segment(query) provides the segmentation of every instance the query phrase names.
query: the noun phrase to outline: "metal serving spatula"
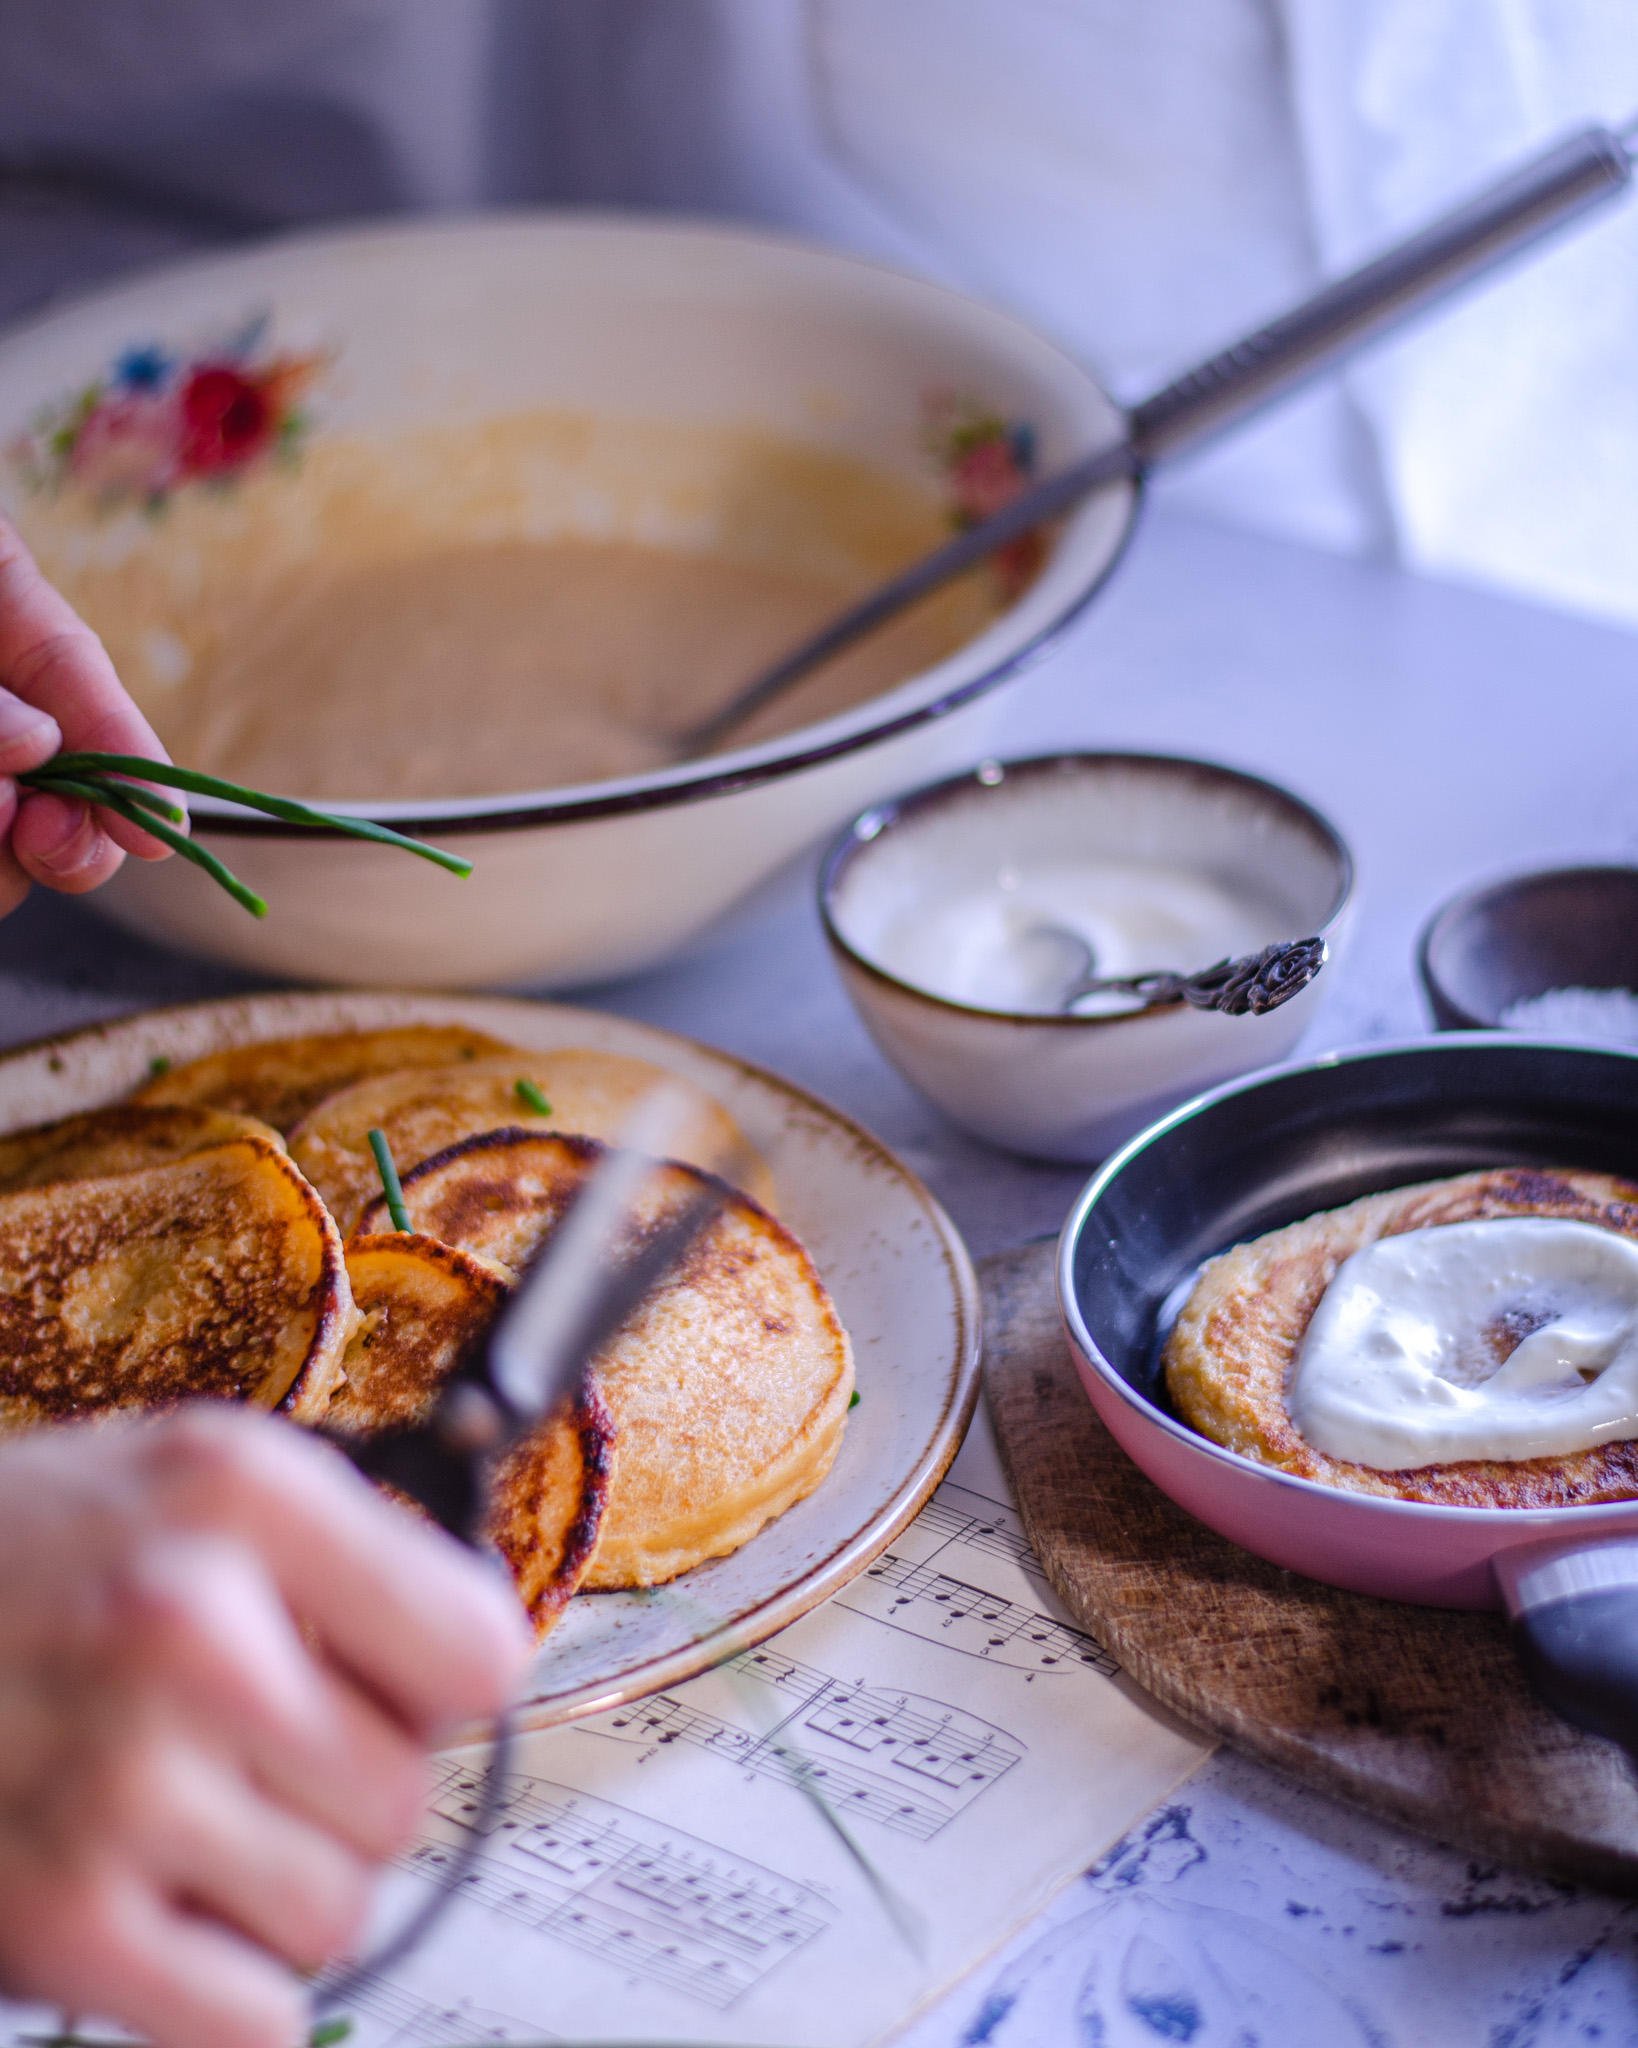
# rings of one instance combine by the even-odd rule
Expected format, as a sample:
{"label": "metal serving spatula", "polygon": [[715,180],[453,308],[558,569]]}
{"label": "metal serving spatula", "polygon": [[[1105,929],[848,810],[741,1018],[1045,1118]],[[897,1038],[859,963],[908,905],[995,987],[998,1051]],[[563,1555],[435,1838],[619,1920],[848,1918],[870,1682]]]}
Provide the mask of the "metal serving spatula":
{"label": "metal serving spatula", "polygon": [[[661,1086],[641,1103],[618,1144],[605,1152],[518,1283],[478,1359],[447,1385],[427,1422],[367,1438],[338,1436],[332,1440],[365,1475],[389,1482],[421,1504],[445,1529],[471,1545],[479,1541],[488,1473],[499,1453],[536,1422],[575,1396],[587,1363],[624,1323],[719,1212],[732,1193],[727,1181],[702,1175],[692,1196],[652,1228],[637,1224],[643,1187],[660,1165],[685,1108],[680,1093]],[[479,1806],[462,1844],[445,1864],[434,1892],[379,1949],[314,1985],[314,2019],[349,2003],[361,1989],[421,1944],[461,1889],[506,1796],[513,1737],[511,1716],[497,1722]]]}

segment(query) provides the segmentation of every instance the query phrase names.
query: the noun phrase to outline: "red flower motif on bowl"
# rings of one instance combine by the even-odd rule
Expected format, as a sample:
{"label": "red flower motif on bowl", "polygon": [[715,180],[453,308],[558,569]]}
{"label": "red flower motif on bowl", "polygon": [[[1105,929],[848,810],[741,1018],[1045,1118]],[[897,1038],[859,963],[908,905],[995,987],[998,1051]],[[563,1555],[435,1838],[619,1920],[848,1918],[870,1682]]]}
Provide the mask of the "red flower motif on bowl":
{"label": "red flower motif on bowl", "polygon": [[30,429],[8,451],[28,487],[40,492],[75,485],[106,508],[135,501],[152,510],[160,510],[176,489],[192,481],[226,483],[269,453],[293,451],[308,423],[298,403],[324,366],[322,355],[269,351],[265,346],[266,318],[250,323],[235,340],[189,361],[152,343],[126,350],[108,373],[68,398],[43,408]]}
{"label": "red flower motif on bowl", "polygon": [[251,379],[233,364],[207,363],[191,369],[180,393],[181,434],[178,452],[180,469],[185,476],[219,475],[238,468],[265,450],[276,429],[276,417],[265,384]]}
{"label": "red flower motif on bowl", "polygon": [[[944,472],[950,490],[952,523],[959,528],[969,527],[1005,508],[1021,494],[1032,477],[1035,465],[1035,435],[1028,422],[1010,421],[976,401],[941,392],[928,398],[924,407],[924,441]],[[1031,530],[997,552],[992,561],[1003,602],[1010,603],[1032,580],[1046,558],[1046,542],[1041,530]]]}

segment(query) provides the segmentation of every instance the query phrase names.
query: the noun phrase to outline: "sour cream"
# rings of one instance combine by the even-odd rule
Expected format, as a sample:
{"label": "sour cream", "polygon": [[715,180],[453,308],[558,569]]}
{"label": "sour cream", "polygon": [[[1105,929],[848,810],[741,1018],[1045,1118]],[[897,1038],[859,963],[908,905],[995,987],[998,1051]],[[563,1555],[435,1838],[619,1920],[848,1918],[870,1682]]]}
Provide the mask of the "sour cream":
{"label": "sour cream", "polygon": [[1380,1240],[1345,1260],[1325,1292],[1305,1335],[1287,1393],[1287,1410],[1303,1438],[1329,1456],[1387,1471],[1465,1460],[1515,1460],[1572,1455],[1605,1442],[1638,1437],[1638,1244],[1588,1224],[1547,1218],[1506,1218],[1433,1227]]}
{"label": "sour cream", "polygon": [[[1006,865],[981,882],[964,881],[945,892],[907,904],[883,922],[869,948],[873,959],[896,976],[945,999],[984,1008],[1043,1014],[1058,1012],[1065,989],[1081,969],[1076,946],[1050,937],[1052,927],[1083,940],[1099,976],[1128,977],[1155,971],[1196,972],[1228,956],[1250,953],[1291,934],[1290,919],[1271,904],[1237,892],[1198,871],[1157,863],[1109,859]],[[1077,1013],[1131,1007],[1131,998],[1094,996],[1076,1005]]]}

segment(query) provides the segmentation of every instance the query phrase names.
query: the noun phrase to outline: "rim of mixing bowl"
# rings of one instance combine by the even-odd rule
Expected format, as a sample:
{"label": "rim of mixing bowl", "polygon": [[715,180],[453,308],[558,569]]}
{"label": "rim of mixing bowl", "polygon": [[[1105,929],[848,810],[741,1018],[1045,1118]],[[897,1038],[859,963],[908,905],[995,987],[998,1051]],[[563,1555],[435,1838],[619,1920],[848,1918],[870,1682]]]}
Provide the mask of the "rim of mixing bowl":
{"label": "rim of mixing bowl", "polygon": [[[963,707],[1040,659],[1102,589],[1124,558],[1145,500],[1143,480],[1133,475],[1103,489],[1056,525],[1046,563],[1029,588],[951,655],[860,704],[776,737],[647,774],[473,797],[336,800],[285,792],[340,815],[378,821],[407,832],[440,837],[497,832],[643,813],[716,798],[803,772],[887,742]],[[859,255],[789,235],[707,218],[636,219],[603,209],[563,207],[471,216],[458,220],[304,228],[243,250],[209,252],[106,287],[6,328],[0,343],[31,342],[90,303],[285,253],[298,246],[333,262],[338,254],[419,239],[430,242],[460,234],[528,232],[541,224],[564,232],[737,243],[878,276],[1017,329],[1033,349],[1057,359],[1107,407],[1111,435],[1125,414],[1088,372],[1025,320],[970,294]],[[328,836],[207,796],[189,802],[195,825],[217,836],[275,839]],[[1003,633],[1010,615],[1026,606],[1056,572],[1067,584],[1038,621],[968,673],[964,660],[979,641]],[[1113,542],[1091,540],[1086,526],[1094,504],[1108,504],[1117,490],[1125,496]],[[1079,545],[1093,558],[1078,571],[1069,556]]]}

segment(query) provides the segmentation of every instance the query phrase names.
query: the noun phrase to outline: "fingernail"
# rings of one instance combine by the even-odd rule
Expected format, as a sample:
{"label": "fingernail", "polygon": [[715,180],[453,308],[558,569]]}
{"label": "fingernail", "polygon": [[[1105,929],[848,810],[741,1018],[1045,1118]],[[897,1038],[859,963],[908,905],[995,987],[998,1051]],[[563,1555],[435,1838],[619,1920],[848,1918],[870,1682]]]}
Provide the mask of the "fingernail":
{"label": "fingernail", "polygon": [[56,875],[69,876],[87,866],[95,856],[97,849],[97,835],[88,810],[84,805],[61,804],[56,811],[63,826],[59,833],[50,837],[48,844],[33,848],[33,861]]}
{"label": "fingernail", "polygon": [[59,750],[61,736],[55,720],[47,713],[0,689],[0,768],[13,773],[39,766]]}

